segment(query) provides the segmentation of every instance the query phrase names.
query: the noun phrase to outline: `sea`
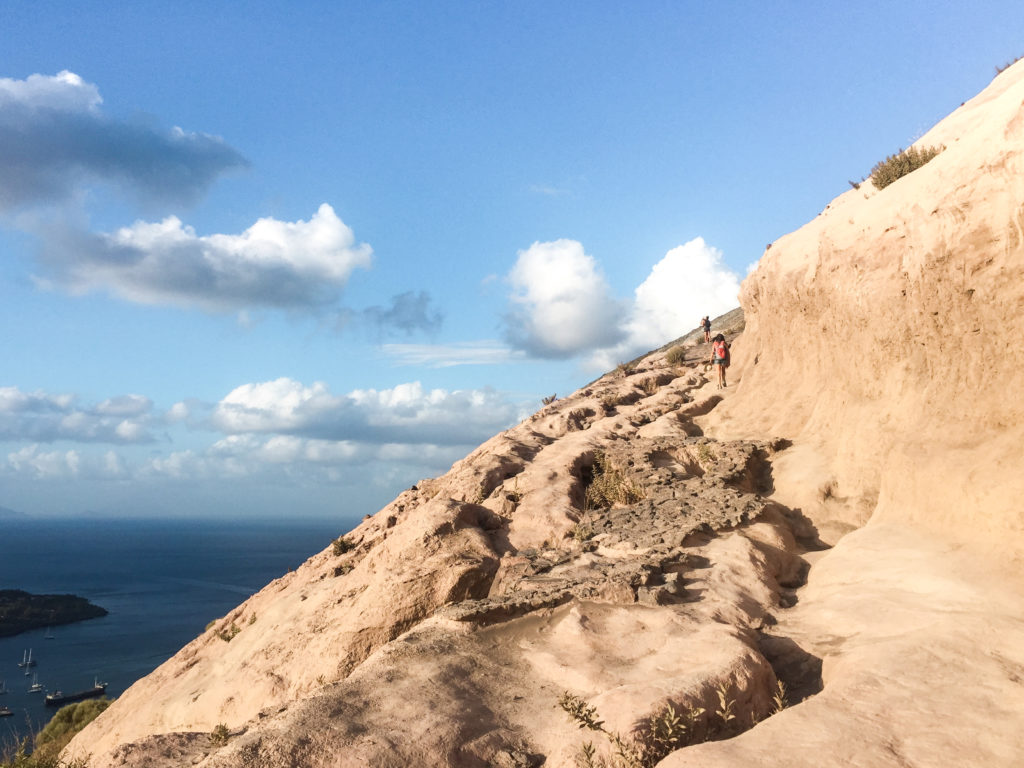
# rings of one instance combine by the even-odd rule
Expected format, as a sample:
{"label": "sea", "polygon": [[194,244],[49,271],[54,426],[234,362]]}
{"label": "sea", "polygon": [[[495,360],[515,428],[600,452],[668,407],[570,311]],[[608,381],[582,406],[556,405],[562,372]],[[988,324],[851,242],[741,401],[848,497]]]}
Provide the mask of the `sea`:
{"label": "sea", "polygon": [[[77,594],[108,610],[105,617],[0,638],[0,701],[15,714],[0,718],[0,751],[42,727],[55,712],[44,705],[44,692],[28,692],[36,679],[48,693],[58,689],[66,693],[92,688],[94,681],[107,682],[107,697],[116,697],[202,632],[210,621],[219,618],[274,579],[295,568],[359,521],[355,520],[173,520],[83,519],[67,520],[17,518],[0,520],[0,588],[43,594]],[[36,665],[25,670],[17,666],[30,649]]]}

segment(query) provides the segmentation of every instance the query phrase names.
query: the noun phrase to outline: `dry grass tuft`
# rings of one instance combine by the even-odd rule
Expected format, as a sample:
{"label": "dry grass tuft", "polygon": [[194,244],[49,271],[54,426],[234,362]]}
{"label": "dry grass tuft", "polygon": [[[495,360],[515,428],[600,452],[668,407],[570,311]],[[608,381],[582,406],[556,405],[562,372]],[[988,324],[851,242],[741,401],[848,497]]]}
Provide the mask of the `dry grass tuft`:
{"label": "dry grass tuft", "polygon": [[666,355],[666,362],[672,366],[682,366],[685,362],[685,349],[681,346],[675,346]]}
{"label": "dry grass tuft", "polygon": [[635,503],[645,498],[646,494],[643,488],[625,476],[623,472],[611,464],[603,452],[597,452],[594,457],[593,472],[593,479],[586,488],[585,499],[587,508],[607,508],[619,504],[627,505]]}

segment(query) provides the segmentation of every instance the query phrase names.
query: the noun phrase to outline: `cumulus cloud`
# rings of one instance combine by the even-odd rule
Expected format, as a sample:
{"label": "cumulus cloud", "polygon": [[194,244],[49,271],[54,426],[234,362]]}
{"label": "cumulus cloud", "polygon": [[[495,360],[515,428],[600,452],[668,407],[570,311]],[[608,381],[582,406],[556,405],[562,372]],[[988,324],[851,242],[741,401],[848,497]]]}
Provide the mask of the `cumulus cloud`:
{"label": "cumulus cloud", "polygon": [[239,235],[219,234],[200,236],[173,215],[155,223],[141,221],[112,233],[52,232],[45,236],[43,259],[49,270],[47,284],[75,293],[104,289],[124,299],[138,303],[202,308],[208,311],[233,311],[248,307],[305,308],[335,302],[353,270],[370,267],[372,249],[365,243],[357,244],[352,231],[325,202],[308,221],[287,222],[264,217]]}
{"label": "cumulus cloud", "polygon": [[610,290],[593,257],[585,253],[582,244],[574,240],[563,239],[553,242],[535,243],[527,250],[519,252],[516,263],[506,278],[512,287],[510,314],[506,318],[507,337],[512,346],[536,357],[551,358],[570,357],[593,349],[617,344],[624,335],[619,325],[623,310],[622,304],[611,296]]}
{"label": "cumulus cloud", "polygon": [[516,406],[494,390],[425,390],[419,382],[401,384],[393,388],[356,390],[344,395],[334,395],[322,381],[308,386],[286,377],[273,381],[241,385],[227,395],[215,408],[211,423],[228,434],[273,433],[325,440],[383,443],[455,445],[474,445],[511,424],[517,416]]}
{"label": "cumulus cloud", "polygon": [[10,468],[19,473],[26,474],[39,478],[58,478],[78,475],[81,465],[81,455],[77,450],[59,451],[40,451],[39,446],[34,444],[7,455],[7,462]]}
{"label": "cumulus cloud", "polygon": [[72,72],[63,71],[53,76],[34,74],[23,80],[0,78],[0,210],[33,203],[60,201],[83,185],[102,180],[152,200],[182,202],[194,201],[223,172],[248,165],[242,156],[218,137],[175,129],[163,133],[148,126],[119,121],[104,114],[99,89]]}
{"label": "cumulus cloud", "polygon": [[[508,341],[514,350],[535,357],[584,357],[588,368],[606,369],[657,347],[695,328],[704,313],[714,317],[738,306],[739,277],[723,263],[722,253],[699,237],[669,251],[654,267],[629,301],[615,300],[594,259],[585,253],[581,244],[571,240],[535,244],[521,253],[506,279],[514,288],[510,296],[511,312],[506,319]],[[429,360],[429,346],[420,350],[413,345],[390,345],[387,351],[400,359]],[[488,350],[492,361],[503,360],[499,349]]]}
{"label": "cumulus cloud", "polygon": [[706,314],[713,318],[738,306],[739,277],[723,263],[722,253],[699,237],[669,251],[652,269],[647,278],[636,288],[633,301],[622,327],[625,338],[616,345],[596,350],[589,359],[589,364],[596,369],[606,369],[664,344],[697,327],[701,317]]}
{"label": "cumulus cloud", "polygon": [[152,402],[141,395],[125,395],[109,399],[91,407],[78,407],[76,396],[65,394],[52,395],[42,392],[22,392],[18,387],[0,387],[0,439],[40,442],[67,440],[79,442],[134,443],[146,443],[155,440],[147,426],[151,418]]}

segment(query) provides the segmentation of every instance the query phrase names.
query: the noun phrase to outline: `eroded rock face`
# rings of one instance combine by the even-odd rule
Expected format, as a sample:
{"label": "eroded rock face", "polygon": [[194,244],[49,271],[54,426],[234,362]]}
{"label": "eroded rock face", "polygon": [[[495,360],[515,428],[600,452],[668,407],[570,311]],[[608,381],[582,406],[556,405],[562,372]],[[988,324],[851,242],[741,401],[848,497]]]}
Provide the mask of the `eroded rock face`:
{"label": "eroded rock face", "polygon": [[[128,692],[73,743],[71,754],[92,753],[92,765],[159,766],[572,765],[583,741],[575,724],[557,706],[566,691],[592,702],[608,726],[629,737],[668,705],[702,711],[691,726],[711,733],[720,690],[744,728],[771,711],[775,673],[760,649],[761,630],[773,624],[791,586],[804,572],[792,531],[799,517],[771,502],[771,461],[782,445],[768,441],[719,441],[703,436],[694,420],[720,404],[701,363],[706,351],[689,341],[689,362],[673,368],[658,351],[626,373],[612,373],[482,445],[443,477],[419,483],[344,538],[351,548],[337,555],[331,547],[250,599]],[[223,722],[235,733],[225,747],[201,736]]]}

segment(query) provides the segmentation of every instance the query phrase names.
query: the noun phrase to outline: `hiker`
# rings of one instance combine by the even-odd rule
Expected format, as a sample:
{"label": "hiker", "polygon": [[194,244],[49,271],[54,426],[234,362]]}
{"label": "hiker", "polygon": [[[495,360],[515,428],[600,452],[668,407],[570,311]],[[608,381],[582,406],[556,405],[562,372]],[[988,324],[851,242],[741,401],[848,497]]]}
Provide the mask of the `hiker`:
{"label": "hiker", "polygon": [[701,327],[703,328],[705,339],[705,343],[710,343],[711,341],[710,333],[711,329],[711,324],[708,316],[704,316],[701,321]]}
{"label": "hiker", "polygon": [[714,342],[712,348],[711,364],[717,369],[718,382],[717,389],[727,388],[726,377],[726,370],[729,365],[730,357],[729,346],[723,335],[720,333],[714,337]]}

